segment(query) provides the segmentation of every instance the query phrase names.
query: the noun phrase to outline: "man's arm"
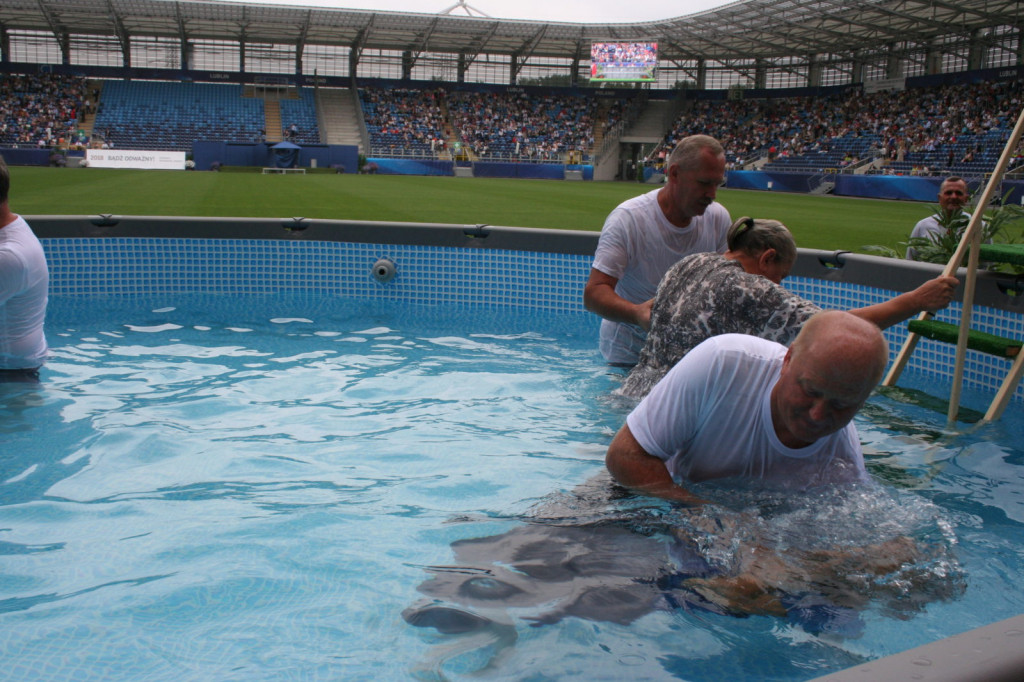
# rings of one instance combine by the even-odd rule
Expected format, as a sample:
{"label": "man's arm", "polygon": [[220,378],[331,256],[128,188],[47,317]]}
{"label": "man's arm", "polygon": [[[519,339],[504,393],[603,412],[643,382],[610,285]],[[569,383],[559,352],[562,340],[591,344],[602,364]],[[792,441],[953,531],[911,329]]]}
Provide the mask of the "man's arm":
{"label": "man's arm", "polygon": [[889,327],[924,311],[932,312],[949,306],[959,282],[954,276],[943,276],[930,280],[913,291],[902,294],[886,302],[862,308],[849,310],[851,314],[872,322],[882,329]]}
{"label": "man's arm", "polygon": [[666,499],[692,504],[702,504],[707,501],[694,495],[674,482],[662,460],[647,453],[634,437],[627,425],[623,425],[612,441],[606,455],[606,466],[614,479],[620,484],[641,493]]}
{"label": "man's arm", "polygon": [[615,291],[618,279],[596,269],[592,268],[583,295],[583,301],[586,309],[606,319],[616,322],[623,322],[637,325],[644,329],[649,331],[651,309],[653,299],[639,304],[635,304],[619,296]]}

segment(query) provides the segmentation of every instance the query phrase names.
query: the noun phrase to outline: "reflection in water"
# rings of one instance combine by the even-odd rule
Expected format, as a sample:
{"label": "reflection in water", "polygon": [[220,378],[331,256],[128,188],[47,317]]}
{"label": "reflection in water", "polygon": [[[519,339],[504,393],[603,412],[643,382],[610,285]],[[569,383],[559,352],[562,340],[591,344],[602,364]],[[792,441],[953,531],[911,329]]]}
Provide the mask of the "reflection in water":
{"label": "reflection in water", "polygon": [[626,625],[654,611],[691,612],[737,617],[768,616],[782,619],[812,635],[855,639],[863,630],[862,612],[872,608],[891,618],[909,619],[931,601],[955,599],[963,593],[966,581],[952,550],[956,540],[938,508],[911,494],[898,497],[873,485],[843,490],[828,488],[801,495],[772,493],[743,487],[706,486],[701,495],[730,502],[694,508],[647,506],[652,500],[632,498],[602,475],[571,494],[551,496],[535,508],[522,525],[501,534],[454,541],[452,565],[426,567],[431,576],[417,588],[427,597],[402,612],[407,623],[447,635],[418,673],[421,677],[441,679],[441,666],[451,657],[487,647],[496,658],[516,641],[516,621],[535,627],[571,618]]}
{"label": "reflection in water", "polygon": [[[61,413],[68,403],[67,397],[45,380],[43,383],[0,383],[0,451],[0,483],[3,487],[2,505],[12,505],[41,499],[54,484],[74,474],[88,464],[88,459],[66,451],[63,445],[67,442],[84,442],[92,434],[88,424],[63,419]],[[10,445],[26,438],[31,439],[31,448]],[[42,371],[45,376],[49,372],[45,367]],[[39,428],[39,424],[45,424],[46,428]]]}

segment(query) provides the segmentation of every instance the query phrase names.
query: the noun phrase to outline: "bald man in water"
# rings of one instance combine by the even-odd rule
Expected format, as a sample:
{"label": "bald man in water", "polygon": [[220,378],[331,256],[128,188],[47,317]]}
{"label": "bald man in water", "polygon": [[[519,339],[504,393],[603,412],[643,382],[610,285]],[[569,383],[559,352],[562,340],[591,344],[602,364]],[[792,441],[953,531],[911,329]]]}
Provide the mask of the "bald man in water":
{"label": "bald man in water", "polygon": [[781,344],[748,335],[728,334],[709,338],[680,360],[637,406],[613,440],[606,455],[606,466],[618,483],[643,493],[689,503],[704,502],[685,488],[686,484],[722,478],[759,479],[783,488],[802,488],[832,483],[867,480],[859,438],[852,421],[882,376],[888,355],[886,343],[876,325],[843,311],[825,311],[812,316],[788,349]]}

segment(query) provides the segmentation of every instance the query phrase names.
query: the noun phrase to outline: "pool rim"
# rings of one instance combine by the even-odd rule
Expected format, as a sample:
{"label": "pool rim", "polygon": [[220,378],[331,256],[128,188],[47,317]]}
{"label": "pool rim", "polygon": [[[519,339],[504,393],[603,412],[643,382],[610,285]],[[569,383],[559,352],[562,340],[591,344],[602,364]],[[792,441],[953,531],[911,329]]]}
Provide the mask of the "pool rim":
{"label": "pool rim", "polygon": [[[566,230],[473,224],[411,223],[312,219],[301,217],[275,218],[133,216],[97,215],[23,215],[38,238],[90,238],[229,239],[398,244],[469,249],[488,249],[593,256],[600,235],[599,231]],[[798,256],[790,276],[848,283],[901,292],[910,291],[943,272],[943,265],[840,251],[798,248]],[[978,272],[974,305],[1024,314],[1024,276],[982,270]],[[961,286],[954,295],[954,301],[963,301]],[[962,281],[967,271],[962,267],[956,274]]]}

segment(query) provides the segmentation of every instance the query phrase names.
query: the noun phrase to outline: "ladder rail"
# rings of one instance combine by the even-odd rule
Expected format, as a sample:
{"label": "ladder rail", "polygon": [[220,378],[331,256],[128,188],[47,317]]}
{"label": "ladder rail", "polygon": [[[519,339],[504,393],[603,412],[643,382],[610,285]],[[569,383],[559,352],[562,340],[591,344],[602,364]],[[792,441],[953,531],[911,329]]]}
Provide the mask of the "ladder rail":
{"label": "ladder rail", "polygon": [[1017,384],[1024,375],[1024,351],[1021,351],[1016,357],[1010,370],[1006,376],[996,395],[983,418],[982,422],[994,421],[1001,416],[1010,400]]}
{"label": "ladder rail", "polygon": [[976,276],[979,263],[979,249],[981,242],[981,230],[976,230],[971,238],[966,281],[964,285],[961,313],[955,357],[953,377],[947,415],[947,426],[952,426],[957,418],[962,390],[962,380],[966,358],[967,342],[970,330],[970,325],[976,285]]}

